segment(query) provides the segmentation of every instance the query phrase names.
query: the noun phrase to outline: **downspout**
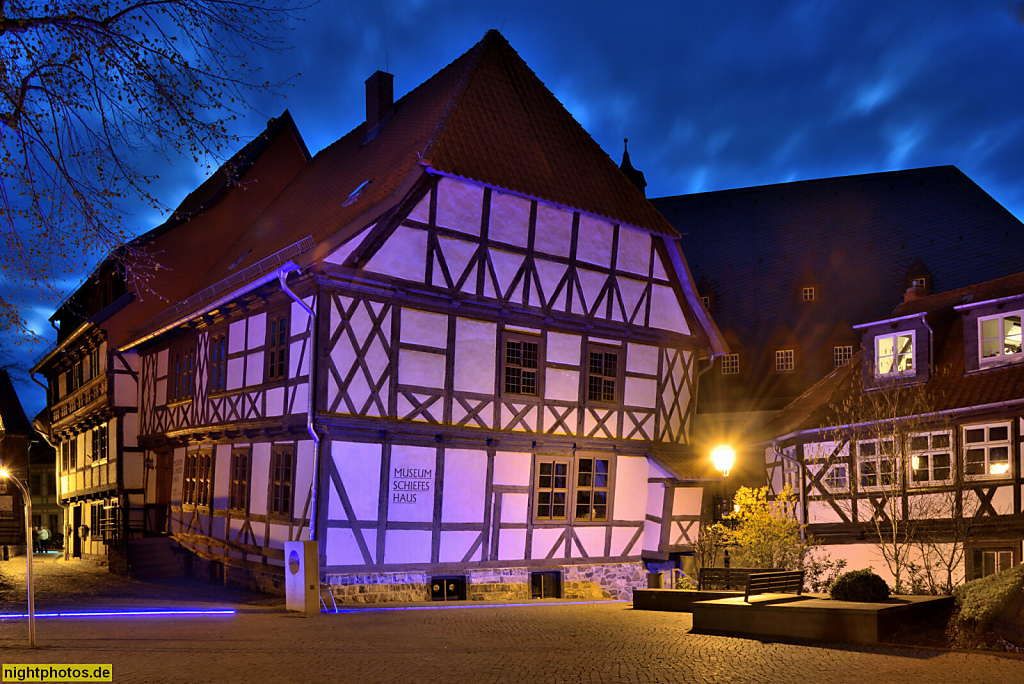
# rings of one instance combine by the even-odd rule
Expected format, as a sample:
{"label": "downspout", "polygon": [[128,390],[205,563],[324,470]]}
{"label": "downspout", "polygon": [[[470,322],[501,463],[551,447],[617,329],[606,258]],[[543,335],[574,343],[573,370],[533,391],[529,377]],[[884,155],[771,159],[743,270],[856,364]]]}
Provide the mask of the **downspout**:
{"label": "downspout", "polygon": [[277,269],[278,277],[282,290],[307,313],[310,319],[309,328],[310,332],[308,362],[307,417],[307,430],[314,444],[314,457],[311,483],[309,541],[315,541],[317,502],[317,493],[320,451],[320,439],[315,426],[314,400],[315,390],[315,361],[317,345],[317,334],[318,328],[316,314],[287,284],[288,273],[294,272],[299,273],[301,270],[292,260]]}
{"label": "downspout", "polygon": [[775,456],[796,464],[798,466],[801,478],[799,495],[800,499],[801,514],[802,518],[800,528],[800,537],[802,543],[806,541],[805,536],[805,527],[807,523],[807,516],[805,496],[806,478],[806,469],[804,463],[797,459],[786,454],[778,449],[774,441],[772,447]]}
{"label": "downspout", "polygon": [[[56,486],[56,500],[63,513],[63,522],[62,529],[66,530],[66,526],[70,518],[70,504],[62,502],[61,479],[59,475],[59,468],[61,455],[60,450],[60,443],[54,441],[52,433],[52,422],[46,433],[37,429],[49,446],[55,450],[55,456],[54,471],[57,475],[55,484]],[[50,410],[50,395],[49,388],[37,379],[34,372],[30,370],[30,378],[46,392],[47,400],[47,410]],[[67,540],[65,535],[65,550]],[[37,427],[34,422],[33,428]]]}
{"label": "downspout", "polygon": [[934,376],[935,361],[934,358],[934,331],[928,323],[927,320],[927,315],[923,315],[921,319],[923,324],[929,332],[929,375]]}

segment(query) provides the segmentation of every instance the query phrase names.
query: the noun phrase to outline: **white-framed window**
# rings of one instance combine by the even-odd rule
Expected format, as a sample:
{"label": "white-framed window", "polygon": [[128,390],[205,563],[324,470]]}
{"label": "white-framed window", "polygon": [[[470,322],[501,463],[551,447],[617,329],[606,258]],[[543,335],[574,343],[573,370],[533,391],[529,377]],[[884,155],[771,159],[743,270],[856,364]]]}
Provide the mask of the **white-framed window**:
{"label": "white-framed window", "polygon": [[835,463],[830,466],[822,481],[829,492],[845,492],[849,490],[849,471],[847,463]]}
{"label": "white-framed window", "polygon": [[724,375],[730,375],[739,374],[739,354],[727,354],[722,357],[721,373]]}
{"label": "white-framed window", "polygon": [[853,345],[835,345],[833,349],[833,356],[834,368],[838,368],[848,362],[852,358],[853,352]]}
{"label": "white-framed window", "polygon": [[775,351],[775,369],[777,373],[788,372],[793,372],[795,369],[795,349],[781,349]]}
{"label": "white-framed window", "polygon": [[913,278],[911,282],[911,286],[917,288],[925,288],[927,282],[925,277],[916,277],[918,278]]}
{"label": "white-framed window", "polygon": [[504,393],[539,397],[542,393],[542,383],[544,371],[544,358],[543,339],[538,335],[529,335],[507,332],[503,335],[503,345],[502,370]]}
{"label": "white-framed window", "polygon": [[910,464],[910,482],[912,486],[925,486],[933,484],[944,484],[952,481],[954,475],[953,466],[952,437],[948,431],[930,433],[916,434],[909,437]]}
{"label": "white-framed window", "polygon": [[1022,354],[1022,310],[1009,313],[979,318],[979,353],[981,361],[996,360],[1006,357],[1010,357]]}
{"label": "white-framed window", "polygon": [[1011,426],[1009,422],[978,425],[966,425],[962,427],[964,473],[967,478],[972,479],[1001,478],[1010,474],[1011,439]]}
{"label": "white-framed window", "polygon": [[892,489],[896,483],[894,477],[896,472],[894,442],[891,438],[880,440],[868,440],[860,441],[857,446],[858,487],[862,490]]}
{"label": "white-framed window", "polygon": [[803,302],[814,301],[816,298],[816,286],[804,286],[801,290],[801,298]]}
{"label": "white-framed window", "polygon": [[875,349],[876,355],[875,370],[876,376],[911,373],[914,369],[914,347],[915,335],[913,330],[884,335],[880,335],[875,338]]}
{"label": "white-framed window", "polygon": [[979,579],[1011,568],[1014,564],[1014,551],[1012,546],[1006,545],[996,545],[971,549],[971,558],[973,569],[973,579]]}
{"label": "white-framed window", "polygon": [[706,309],[710,310],[710,306],[711,300],[710,296],[704,295],[703,294],[700,298],[703,304]]}

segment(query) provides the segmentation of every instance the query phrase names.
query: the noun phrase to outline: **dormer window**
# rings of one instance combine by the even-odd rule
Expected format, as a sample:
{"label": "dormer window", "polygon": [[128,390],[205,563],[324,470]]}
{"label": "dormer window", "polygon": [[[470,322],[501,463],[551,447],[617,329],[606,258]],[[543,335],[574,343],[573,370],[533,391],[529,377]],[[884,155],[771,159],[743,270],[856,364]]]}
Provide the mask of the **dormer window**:
{"label": "dormer window", "polygon": [[912,279],[911,283],[911,287],[918,288],[927,288],[927,279],[924,277],[918,277]]}
{"label": "dormer window", "polygon": [[722,357],[721,368],[721,373],[724,375],[735,375],[739,374],[740,366],[739,353],[732,353],[730,354],[726,354]]}
{"label": "dormer window", "polygon": [[710,311],[711,301],[711,297],[707,295],[702,295],[700,298],[705,308]]}
{"label": "dormer window", "polygon": [[805,286],[801,288],[801,301],[808,302],[816,300],[816,286]]}
{"label": "dormer window", "polygon": [[875,338],[875,349],[876,353],[875,372],[876,376],[896,375],[912,373],[914,369],[914,331],[906,331],[885,335],[880,335]]}
{"label": "dormer window", "polygon": [[979,318],[979,341],[980,355],[982,360],[994,361],[1003,358],[1022,354],[1022,330],[1021,325],[1023,312],[1016,311],[1011,313]]}

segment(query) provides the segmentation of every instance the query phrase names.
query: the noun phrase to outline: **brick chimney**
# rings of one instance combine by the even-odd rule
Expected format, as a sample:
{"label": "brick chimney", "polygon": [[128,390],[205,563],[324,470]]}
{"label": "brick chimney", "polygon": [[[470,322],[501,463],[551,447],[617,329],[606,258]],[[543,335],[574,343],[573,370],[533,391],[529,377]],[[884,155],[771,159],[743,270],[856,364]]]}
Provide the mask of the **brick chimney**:
{"label": "brick chimney", "polygon": [[928,295],[926,287],[919,285],[912,285],[905,290],[904,298],[904,302],[910,302]]}
{"label": "brick chimney", "polygon": [[394,104],[393,83],[393,75],[379,70],[366,80],[366,123],[367,132],[371,131],[381,124],[390,112]]}

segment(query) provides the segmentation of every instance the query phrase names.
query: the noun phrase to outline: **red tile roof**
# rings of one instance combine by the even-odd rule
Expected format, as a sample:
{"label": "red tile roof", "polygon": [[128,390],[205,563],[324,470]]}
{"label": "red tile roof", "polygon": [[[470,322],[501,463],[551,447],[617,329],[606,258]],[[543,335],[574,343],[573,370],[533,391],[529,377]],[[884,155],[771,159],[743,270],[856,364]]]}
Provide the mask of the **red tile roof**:
{"label": "red tile roof", "polygon": [[[316,155],[310,164],[208,271],[195,290],[213,285],[228,275],[227,266],[241,257],[239,268],[244,268],[310,235],[318,245],[346,227],[354,232],[373,222],[422,172],[452,175],[548,201],[673,237],[674,229],[571,116],[498,32],[492,30],[474,47],[395,103],[391,114],[368,140],[365,122]],[[345,199],[366,180],[370,182],[357,201],[345,206]],[[323,249],[313,251],[313,258],[321,258]]]}

